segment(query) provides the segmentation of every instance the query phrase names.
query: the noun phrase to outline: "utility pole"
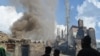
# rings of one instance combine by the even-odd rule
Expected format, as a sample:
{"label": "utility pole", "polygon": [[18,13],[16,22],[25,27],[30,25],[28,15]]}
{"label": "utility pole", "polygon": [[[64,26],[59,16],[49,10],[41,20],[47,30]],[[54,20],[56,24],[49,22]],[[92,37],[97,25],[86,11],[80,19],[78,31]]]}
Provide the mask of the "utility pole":
{"label": "utility pole", "polygon": [[68,41],[69,37],[69,29],[70,23],[69,25],[70,21],[70,7],[69,0],[65,0],[66,13],[66,23],[67,33],[66,31],[67,35],[67,39],[66,37],[67,41],[66,39],[67,43],[65,44],[67,44],[67,48],[66,49],[68,53],[69,51],[68,52],[69,48],[69,39]]}
{"label": "utility pole", "polygon": [[65,0],[66,12],[66,21],[67,33],[67,43],[68,41],[69,33],[70,21],[70,5],[69,0]]}

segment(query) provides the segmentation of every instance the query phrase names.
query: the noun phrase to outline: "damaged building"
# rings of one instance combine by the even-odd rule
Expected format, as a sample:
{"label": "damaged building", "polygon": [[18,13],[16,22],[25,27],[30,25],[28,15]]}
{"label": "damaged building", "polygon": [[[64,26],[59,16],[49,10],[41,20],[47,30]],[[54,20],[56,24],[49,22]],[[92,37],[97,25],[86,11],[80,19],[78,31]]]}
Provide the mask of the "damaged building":
{"label": "damaged building", "polygon": [[70,40],[72,42],[74,39],[75,41],[76,46],[75,44],[76,50],[76,55],[78,52],[81,48],[81,39],[85,37],[83,36],[89,35],[91,38],[91,43],[92,41],[91,46],[96,49],[96,41],[95,32],[94,28],[90,28],[88,29],[84,26],[83,21],[84,20],[79,19],[78,22],[78,26],[73,25],[70,30],[71,31],[70,35],[71,33],[70,37],[71,36],[70,38],[74,38]]}
{"label": "damaged building", "polygon": [[[77,54],[79,50],[81,50],[81,39],[84,38],[84,36],[89,35],[91,37],[91,41],[92,43],[91,43],[92,48],[97,49],[97,47],[96,47],[96,37],[95,37],[95,29],[94,28],[90,28],[88,29],[84,26],[83,20],[80,19],[78,20],[78,26],[74,25],[71,26],[70,30],[69,30],[69,37],[67,37],[67,35],[65,33],[59,32],[61,35],[64,35],[65,37],[63,41],[64,43],[67,43],[65,45],[67,49],[66,50],[69,50],[68,52],[72,53],[73,52]],[[59,36],[59,34],[57,35],[57,41],[59,45],[59,43],[61,43],[61,40],[62,40],[61,38],[62,38],[62,36]],[[66,41],[65,41],[66,38]],[[58,39],[60,39],[58,40]],[[65,30],[66,31],[66,30]],[[64,41],[65,41],[65,42]],[[57,44],[56,44],[57,45]],[[63,47],[62,47],[63,48]],[[70,50],[69,49],[70,49]],[[67,52],[67,51],[66,51]],[[71,54],[70,54],[71,55]]]}
{"label": "damaged building", "polygon": [[[40,55],[44,54],[44,49],[45,47],[44,42],[40,41],[34,41],[32,42],[31,40],[27,39],[17,39],[9,37],[8,35],[2,32],[0,32],[0,47],[3,47],[6,51],[7,56],[42,56]],[[38,53],[39,53],[39,54],[38,55]]]}

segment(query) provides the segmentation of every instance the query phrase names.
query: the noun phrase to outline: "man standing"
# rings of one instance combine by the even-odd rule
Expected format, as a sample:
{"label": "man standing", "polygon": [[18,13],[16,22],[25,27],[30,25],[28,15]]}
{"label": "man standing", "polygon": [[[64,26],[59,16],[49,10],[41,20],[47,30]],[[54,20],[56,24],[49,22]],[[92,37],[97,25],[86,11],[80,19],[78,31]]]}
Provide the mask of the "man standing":
{"label": "man standing", "polygon": [[48,45],[45,49],[45,54],[41,56],[50,56],[50,55],[52,48],[49,46]]}
{"label": "man standing", "polygon": [[82,50],[80,50],[77,56],[100,56],[100,53],[96,50],[91,47],[91,40],[90,36],[85,36],[81,41]]}

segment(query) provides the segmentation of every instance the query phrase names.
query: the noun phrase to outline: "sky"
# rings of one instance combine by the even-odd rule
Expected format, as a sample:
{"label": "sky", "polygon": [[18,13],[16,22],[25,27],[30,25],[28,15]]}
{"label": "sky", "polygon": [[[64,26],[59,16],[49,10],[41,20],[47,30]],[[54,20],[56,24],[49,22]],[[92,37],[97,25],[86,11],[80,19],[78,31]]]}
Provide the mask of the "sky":
{"label": "sky", "polygon": [[[96,36],[96,39],[99,40],[100,40],[99,33],[100,35],[100,15],[99,17],[100,13],[100,0],[70,0],[70,26],[75,25],[77,25],[77,21],[78,19],[82,19],[84,22],[84,26],[86,26],[88,28],[92,27],[93,29],[94,27],[96,34],[95,32]],[[57,14],[57,20],[58,24],[64,25],[65,23],[65,14],[66,16],[65,9],[66,11],[65,7],[64,2],[65,4],[65,0],[59,0],[57,12],[56,16]]]}
{"label": "sky", "polygon": [[[88,27],[87,28],[91,27],[95,29],[96,35],[96,39],[99,40],[100,40],[99,33],[100,35],[100,15],[99,17],[100,13],[100,0],[70,0],[70,26],[75,25],[77,25],[77,21],[79,18],[83,20],[84,22],[84,26]],[[16,20],[15,19],[16,19],[22,16],[22,13],[18,11],[22,10],[21,9],[17,9],[17,13],[15,7],[11,7],[9,4],[9,1],[7,0],[0,0],[0,21],[3,21],[1,22],[0,23],[0,30],[5,31],[5,32],[8,31],[10,25],[11,26]],[[56,9],[56,20],[58,25],[65,25],[66,24],[66,20],[65,22],[66,18],[65,19],[66,15],[66,11],[65,4],[65,0],[56,0],[58,1]],[[12,12],[13,13],[9,13],[9,11]],[[8,11],[9,8],[11,10]],[[5,20],[8,19],[10,20]],[[14,20],[13,18],[14,18],[15,18]],[[9,22],[9,26],[8,24]],[[12,21],[14,22],[11,22]],[[3,26],[4,25],[6,26]]]}

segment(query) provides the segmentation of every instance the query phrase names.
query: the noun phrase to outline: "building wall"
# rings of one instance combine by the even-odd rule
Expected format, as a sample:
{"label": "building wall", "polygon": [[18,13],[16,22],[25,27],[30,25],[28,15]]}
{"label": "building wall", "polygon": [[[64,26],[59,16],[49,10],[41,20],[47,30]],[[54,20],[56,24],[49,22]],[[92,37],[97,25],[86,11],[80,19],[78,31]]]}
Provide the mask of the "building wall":
{"label": "building wall", "polygon": [[97,49],[100,53],[100,42],[97,42]]}
{"label": "building wall", "polygon": [[88,34],[91,38],[91,46],[96,49],[96,42],[95,31],[93,28],[89,28],[88,30]]}
{"label": "building wall", "polygon": [[83,27],[83,20],[79,19],[78,22],[78,27]]}

